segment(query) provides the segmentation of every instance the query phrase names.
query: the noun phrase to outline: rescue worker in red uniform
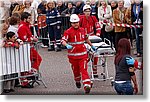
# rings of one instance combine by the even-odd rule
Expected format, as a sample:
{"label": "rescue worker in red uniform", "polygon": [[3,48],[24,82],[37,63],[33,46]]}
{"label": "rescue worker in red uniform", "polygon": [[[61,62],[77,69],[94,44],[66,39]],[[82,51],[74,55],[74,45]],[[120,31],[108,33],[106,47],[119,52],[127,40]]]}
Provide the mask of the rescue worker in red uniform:
{"label": "rescue worker in red uniform", "polygon": [[[100,25],[96,17],[95,16],[91,16],[91,12],[92,8],[91,9],[90,5],[84,5],[83,10],[84,15],[79,16],[80,18],[80,26],[84,28],[86,33],[87,33],[88,36],[92,36],[95,35],[100,37],[101,31]],[[98,77],[97,70],[97,66],[96,66],[98,62],[98,57],[95,56],[93,62],[93,66],[94,64],[93,69],[94,78],[97,78]],[[95,28],[95,32],[94,30]]]}
{"label": "rescue worker in red uniform", "polygon": [[70,20],[72,27],[71,27],[67,30],[64,32],[64,36],[62,37],[62,41],[61,41],[63,45],[67,47],[68,51],[68,56],[70,64],[71,62],[73,72],[74,74],[74,79],[76,83],[77,88],[81,88],[81,84],[80,82],[82,77],[82,81],[84,88],[85,92],[87,95],[90,91],[91,87],[91,81],[88,74],[87,70],[87,66],[88,60],[87,52],[86,48],[84,44],[85,41],[90,45],[93,50],[97,50],[96,49],[91,43],[88,38],[84,29],[80,27],[79,23],[80,19],[79,18],[76,14],[72,14],[70,18]]}
{"label": "rescue worker in red uniform", "polygon": [[40,34],[37,34],[41,37],[43,45],[41,45],[41,47],[46,48],[49,46],[48,32],[48,30],[46,22],[46,14],[44,14],[40,13],[39,15],[38,13],[38,33]]}
{"label": "rescue worker in red uniform", "polygon": [[[21,20],[22,20],[19,26],[18,33],[19,38],[24,42],[28,42],[32,44],[30,44],[31,49],[30,47],[30,53],[31,67],[36,70],[39,70],[39,67],[41,63],[42,59],[41,57],[35,49],[33,45],[33,42],[37,42],[39,40],[33,36],[30,30],[30,24],[31,18],[31,14],[30,14],[26,12],[25,12],[21,14]],[[27,79],[25,78],[24,78],[20,81],[22,81],[21,84],[22,84],[22,88],[32,88],[32,85],[31,87]],[[30,74],[28,73],[21,73],[22,76]]]}

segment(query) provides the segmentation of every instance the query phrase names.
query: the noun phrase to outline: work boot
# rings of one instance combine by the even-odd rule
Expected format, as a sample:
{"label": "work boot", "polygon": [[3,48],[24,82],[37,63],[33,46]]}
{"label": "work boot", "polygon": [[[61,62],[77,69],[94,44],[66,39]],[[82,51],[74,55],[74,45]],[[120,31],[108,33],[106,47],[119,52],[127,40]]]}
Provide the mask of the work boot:
{"label": "work boot", "polygon": [[84,87],[85,93],[85,94],[89,94],[91,89],[91,87],[90,86],[86,86]]}
{"label": "work boot", "polygon": [[80,82],[76,82],[76,86],[77,88],[81,88],[81,83]]}
{"label": "work boot", "polygon": [[98,75],[96,74],[95,73],[94,78],[98,78]]}
{"label": "work boot", "polygon": [[56,49],[55,47],[56,52],[62,51],[61,50],[61,45],[57,45]]}
{"label": "work boot", "polygon": [[54,45],[50,45],[48,49],[48,51],[55,51]]}

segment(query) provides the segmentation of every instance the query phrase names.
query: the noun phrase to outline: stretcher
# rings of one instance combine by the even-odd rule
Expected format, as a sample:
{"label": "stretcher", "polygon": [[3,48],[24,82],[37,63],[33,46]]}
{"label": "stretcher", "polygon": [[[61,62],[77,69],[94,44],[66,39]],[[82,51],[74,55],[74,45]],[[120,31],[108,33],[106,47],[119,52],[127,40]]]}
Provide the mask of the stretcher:
{"label": "stretcher", "polygon": [[[108,80],[112,80],[113,83],[113,77],[110,77],[109,74],[107,63],[107,58],[112,57],[114,56],[115,52],[115,48],[111,46],[111,44],[109,40],[108,39],[104,39],[104,41],[101,41],[103,40],[99,37],[95,36],[89,36],[89,40],[91,41],[92,45],[96,47],[96,51],[94,51],[90,48],[92,47],[86,43],[85,44],[86,47],[89,55],[89,63],[91,74],[91,80],[94,80],[92,81],[96,80],[103,81]],[[98,74],[97,72],[98,77],[96,79],[94,76],[95,74],[93,72],[93,67],[97,67],[97,70]],[[98,64],[96,65],[94,65],[94,57],[97,57],[98,59]],[[102,71],[99,71],[100,70]]]}

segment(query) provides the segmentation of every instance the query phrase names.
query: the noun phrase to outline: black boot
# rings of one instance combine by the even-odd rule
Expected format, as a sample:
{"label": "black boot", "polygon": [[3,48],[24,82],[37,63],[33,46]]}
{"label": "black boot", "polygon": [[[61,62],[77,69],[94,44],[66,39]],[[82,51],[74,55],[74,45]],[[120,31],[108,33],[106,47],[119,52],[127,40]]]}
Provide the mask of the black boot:
{"label": "black boot", "polygon": [[77,88],[81,88],[81,83],[80,82],[76,82],[76,86]]}
{"label": "black boot", "polygon": [[48,51],[55,51],[54,45],[50,45],[48,49]]}
{"label": "black boot", "polygon": [[61,50],[61,45],[57,45],[56,49],[55,47],[56,52],[62,51]]}

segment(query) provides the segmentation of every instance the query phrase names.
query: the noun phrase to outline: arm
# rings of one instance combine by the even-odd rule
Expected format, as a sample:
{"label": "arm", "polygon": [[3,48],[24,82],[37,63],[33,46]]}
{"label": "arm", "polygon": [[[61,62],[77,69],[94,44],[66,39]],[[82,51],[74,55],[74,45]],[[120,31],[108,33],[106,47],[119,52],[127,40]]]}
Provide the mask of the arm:
{"label": "arm", "polygon": [[93,21],[94,19],[94,23],[96,30],[96,35],[99,36],[100,36],[101,32],[101,28],[99,23],[96,17],[94,16],[92,16]]}
{"label": "arm", "polygon": [[65,16],[68,9],[64,9],[66,10],[62,11],[61,15]]}
{"label": "arm", "polygon": [[99,6],[98,11],[98,15],[99,21],[103,21],[104,19],[104,18],[100,10],[101,8]]}
{"label": "arm", "polygon": [[119,24],[121,24],[122,23],[120,19],[119,18],[118,16],[117,18],[118,14],[116,8],[113,12],[113,17],[114,23]]}
{"label": "arm", "polygon": [[65,32],[64,35],[61,40],[62,45],[66,46],[68,50],[72,49],[74,47],[72,46],[68,44],[67,45],[68,40],[68,36],[69,37],[67,32]]}
{"label": "arm", "polygon": [[36,41],[37,40],[35,37],[34,39],[29,29],[28,31],[27,28],[23,27],[20,27],[18,31],[19,40],[20,38],[23,42],[27,42]]}
{"label": "arm", "polygon": [[134,70],[135,72],[134,67],[134,65],[135,61],[132,57],[128,56],[130,57],[126,57],[126,61],[128,66],[129,66],[129,73],[131,77],[131,81],[133,82],[134,86],[134,91],[136,95],[138,91],[137,81],[136,80],[136,76]]}
{"label": "arm", "polygon": [[126,11],[125,16],[126,22],[129,24],[133,23],[131,21],[131,8],[128,8]]}
{"label": "arm", "polygon": [[131,79],[134,85],[134,91],[136,95],[138,92],[138,87],[136,77],[136,75],[132,75],[134,76],[131,76]]}
{"label": "arm", "polygon": [[90,40],[88,39],[86,39],[86,41],[91,47],[92,45],[92,44]]}
{"label": "arm", "polygon": [[107,8],[109,9],[106,9],[110,12],[106,14],[105,13],[104,18],[108,19],[112,18],[112,13],[111,6],[108,5]]}
{"label": "arm", "polygon": [[67,45],[66,41],[63,40],[62,43],[63,46],[66,46]]}

